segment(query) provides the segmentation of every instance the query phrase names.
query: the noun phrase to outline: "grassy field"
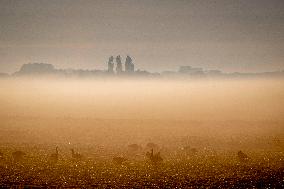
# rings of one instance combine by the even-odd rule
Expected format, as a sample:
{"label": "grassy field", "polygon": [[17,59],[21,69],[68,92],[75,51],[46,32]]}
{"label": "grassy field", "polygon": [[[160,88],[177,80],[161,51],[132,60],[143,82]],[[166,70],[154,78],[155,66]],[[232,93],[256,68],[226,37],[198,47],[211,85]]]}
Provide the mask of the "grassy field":
{"label": "grassy field", "polygon": [[[0,184],[2,188],[19,187],[53,187],[79,188],[86,187],[111,188],[172,188],[205,188],[284,188],[284,108],[284,94],[283,81],[266,79],[258,80],[194,80],[184,81],[138,80],[134,81],[120,80],[85,80],[8,79],[0,81]],[[146,145],[154,142],[154,153],[160,152],[163,161],[154,164],[146,154],[153,148]],[[16,161],[12,154],[16,151],[21,151],[26,154]],[[124,163],[115,163],[113,157],[125,157]],[[79,159],[72,156],[70,149],[73,149],[83,157]],[[51,157],[58,146],[58,159],[53,162]],[[240,150],[249,157],[245,160],[237,155]],[[137,143],[140,149],[133,150],[128,146]]]}

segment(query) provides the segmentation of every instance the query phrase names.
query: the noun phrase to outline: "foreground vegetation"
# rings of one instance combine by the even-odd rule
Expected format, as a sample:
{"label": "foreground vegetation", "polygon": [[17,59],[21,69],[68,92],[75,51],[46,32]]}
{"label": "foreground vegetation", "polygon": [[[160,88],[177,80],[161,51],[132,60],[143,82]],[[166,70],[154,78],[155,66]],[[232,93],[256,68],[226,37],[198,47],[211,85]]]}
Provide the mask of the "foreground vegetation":
{"label": "foreground vegetation", "polygon": [[[0,166],[0,184],[2,188],[19,187],[25,188],[30,187],[56,188],[60,187],[73,188],[93,187],[104,188],[139,188],[143,187],[152,188],[189,188],[187,187],[197,188],[284,188],[284,155],[282,151],[254,151],[248,152],[248,157],[246,160],[239,157],[236,151],[223,151],[217,152],[213,150],[206,149],[202,149],[186,151],[183,149],[160,149],[163,161],[158,162],[154,162],[146,156],[147,149],[139,149],[134,153],[133,151],[110,148],[102,150],[89,147],[81,150],[80,159],[72,153],[65,147],[59,148],[58,160],[52,159],[52,148],[49,146],[40,146],[32,145],[22,149],[26,155],[16,161],[11,155],[11,147],[2,145],[2,154]],[[115,154],[123,154],[125,161],[118,163],[114,161]]]}

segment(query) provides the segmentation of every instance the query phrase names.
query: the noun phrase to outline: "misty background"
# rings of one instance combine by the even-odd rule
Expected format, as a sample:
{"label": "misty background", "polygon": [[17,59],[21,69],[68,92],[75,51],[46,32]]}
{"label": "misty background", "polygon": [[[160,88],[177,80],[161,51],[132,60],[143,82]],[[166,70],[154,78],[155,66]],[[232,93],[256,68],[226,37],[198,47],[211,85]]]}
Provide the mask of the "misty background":
{"label": "misty background", "polygon": [[220,0],[216,1],[198,0],[145,0],[141,1],[135,0],[86,0],[82,1],[72,0],[0,0],[0,71],[11,73],[19,69],[22,64],[33,62],[43,62],[50,63],[59,68],[106,69],[107,58],[111,55],[121,54],[124,58],[128,54],[134,58],[134,62],[139,68],[152,71],[175,70],[181,65],[188,65],[200,67],[207,69],[217,69],[227,72],[255,72],[284,70],[284,2],[280,0]]}
{"label": "misty background", "polygon": [[[277,137],[283,142],[284,131],[283,127],[284,99],[283,79],[234,79],[226,80],[222,79],[212,80],[163,80],[95,79],[30,79],[11,79],[0,80],[0,102],[1,138],[0,142],[4,143],[9,142],[14,143],[29,142],[36,143],[45,142],[52,143],[61,142],[65,144],[69,141],[83,144],[122,145],[129,143],[144,143],[152,141],[162,144],[169,145],[171,140],[175,141],[187,136],[213,138],[218,138],[219,145],[224,145],[219,140],[226,138],[230,141],[232,136],[237,138],[238,143],[242,139],[255,139],[255,137],[267,137],[259,141],[266,144],[257,146],[261,148],[267,145],[268,137]],[[253,143],[239,143],[233,148],[246,148]],[[195,145],[205,146],[197,141]]]}

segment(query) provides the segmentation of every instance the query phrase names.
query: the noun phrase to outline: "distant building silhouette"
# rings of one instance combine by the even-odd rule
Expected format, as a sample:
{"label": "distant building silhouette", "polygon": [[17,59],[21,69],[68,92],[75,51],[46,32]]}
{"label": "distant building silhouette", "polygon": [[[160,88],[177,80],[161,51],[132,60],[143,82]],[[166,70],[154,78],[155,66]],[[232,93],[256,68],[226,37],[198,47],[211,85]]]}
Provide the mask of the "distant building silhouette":
{"label": "distant building silhouette", "polygon": [[196,68],[189,66],[180,66],[179,70],[178,72],[182,74],[186,74],[195,75],[204,74],[204,72],[202,68]]}
{"label": "distant building silhouette", "polygon": [[[196,78],[207,77],[237,78],[274,77],[284,77],[284,71],[263,72],[259,73],[241,73],[237,72],[231,73],[225,73],[219,70],[206,70],[199,68],[188,66],[180,66],[178,71],[165,71],[161,73],[155,72],[150,72],[146,70],[134,69],[134,65],[130,56],[127,56],[125,62],[125,71],[123,71],[123,63],[119,54],[116,58],[116,69],[115,71],[118,76],[130,75],[138,77],[169,77],[173,78],[180,77]],[[19,71],[12,74],[0,73],[0,78],[4,77],[23,76],[45,76],[52,77],[50,76],[61,77],[101,77],[105,76],[114,75],[114,56],[110,56],[107,64],[108,66],[107,70],[85,69],[61,69],[55,68],[52,64],[44,63],[30,63],[22,65]]]}
{"label": "distant building silhouette", "polygon": [[126,57],[125,66],[125,72],[128,73],[133,73],[134,71],[134,63],[133,65],[132,60],[130,56],[128,56]]}
{"label": "distant building silhouette", "polygon": [[220,75],[223,73],[219,70],[209,70],[205,73],[212,75]]}
{"label": "distant building silhouette", "polygon": [[113,61],[114,57],[112,56],[110,56],[108,62],[108,72],[110,73],[114,73],[113,68],[114,68],[114,64]]}
{"label": "distant building silhouette", "polygon": [[40,63],[32,63],[30,64],[24,64],[21,68],[19,72],[23,74],[34,74],[51,73],[55,71],[55,70],[52,64]]}
{"label": "distant building silhouette", "polygon": [[116,67],[116,73],[119,74],[123,72],[122,63],[120,55],[119,54],[116,58],[116,64],[117,62]]}

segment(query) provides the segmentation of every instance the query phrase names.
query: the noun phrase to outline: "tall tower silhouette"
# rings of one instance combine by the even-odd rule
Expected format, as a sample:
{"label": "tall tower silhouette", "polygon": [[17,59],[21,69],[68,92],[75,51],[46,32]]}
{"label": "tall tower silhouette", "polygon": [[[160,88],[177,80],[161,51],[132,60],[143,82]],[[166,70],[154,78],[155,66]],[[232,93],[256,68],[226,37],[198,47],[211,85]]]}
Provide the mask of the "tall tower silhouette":
{"label": "tall tower silhouette", "polygon": [[127,55],[125,63],[125,72],[129,73],[133,73],[134,71],[134,64],[132,62],[132,58],[131,57]]}
{"label": "tall tower silhouette", "polygon": [[108,73],[114,73],[113,69],[114,67],[113,58],[114,60],[113,56],[110,56],[108,62]]}
{"label": "tall tower silhouette", "polygon": [[119,74],[123,72],[122,65],[122,63],[120,55],[119,54],[116,58],[116,64],[117,62],[116,67],[116,73]]}

